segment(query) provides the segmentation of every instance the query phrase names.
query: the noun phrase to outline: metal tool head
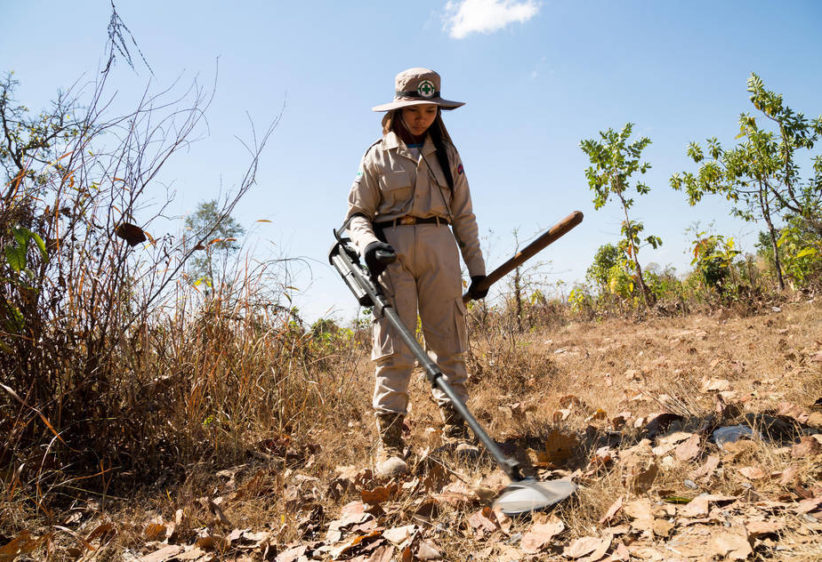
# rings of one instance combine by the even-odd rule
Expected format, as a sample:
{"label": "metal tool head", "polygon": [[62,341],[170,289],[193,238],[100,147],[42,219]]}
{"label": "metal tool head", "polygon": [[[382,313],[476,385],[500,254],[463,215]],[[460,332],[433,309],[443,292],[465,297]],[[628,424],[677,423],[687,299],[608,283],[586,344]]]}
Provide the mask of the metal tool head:
{"label": "metal tool head", "polygon": [[503,513],[510,516],[541,510],[551,506],[567,498],[577,490],[577,485],[568,480],[557,480],[542,482],[531,479],[520,480],[507,486],[496,500],[494,506],[500,508]]}

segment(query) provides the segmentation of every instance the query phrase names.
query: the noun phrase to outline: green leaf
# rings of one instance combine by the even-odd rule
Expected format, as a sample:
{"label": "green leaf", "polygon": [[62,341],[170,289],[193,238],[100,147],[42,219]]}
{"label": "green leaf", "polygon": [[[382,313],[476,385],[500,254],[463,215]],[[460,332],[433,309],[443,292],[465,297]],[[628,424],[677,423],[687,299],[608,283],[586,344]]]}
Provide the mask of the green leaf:
{"label": "green leaf", "polygon": [[48,255],[45,244],[41,237],[36,233],[30,233],[40,251],[41,256],[44,260],[48,261]]}
{"label": "green leaf", "polygon": [[670,496],[662,498],[666,502],[676,504],[687,504],[691,502],[691,498],[689,498],[678,496]]}
{"label": "green leaf", "polygon": [[5,253],[8,265],[17,273],[26,268],[26,244],[19,244],[12,246],[7,246],[5,249]]}
{"label": "green leaf", "polygon": [[25,326],[25,320],[20,310],[16,307],[9,304],[7,308],[10,314],[7,317],[5,324],[6,331],[13,333],[18,333],[22,331]]}

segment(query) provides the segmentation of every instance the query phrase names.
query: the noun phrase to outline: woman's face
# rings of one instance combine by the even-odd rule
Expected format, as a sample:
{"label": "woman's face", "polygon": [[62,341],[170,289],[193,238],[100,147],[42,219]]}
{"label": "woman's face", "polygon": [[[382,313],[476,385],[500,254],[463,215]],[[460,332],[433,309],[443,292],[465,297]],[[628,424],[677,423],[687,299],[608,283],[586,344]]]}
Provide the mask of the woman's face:
{"label": "woman's face", "polygon": [[436,118],[438,109],[437,105],[433,104],[424,104],[420,105],[415,105],[402,108],[402,117],[406,127],[412,135],[419,137],[425,134]]}

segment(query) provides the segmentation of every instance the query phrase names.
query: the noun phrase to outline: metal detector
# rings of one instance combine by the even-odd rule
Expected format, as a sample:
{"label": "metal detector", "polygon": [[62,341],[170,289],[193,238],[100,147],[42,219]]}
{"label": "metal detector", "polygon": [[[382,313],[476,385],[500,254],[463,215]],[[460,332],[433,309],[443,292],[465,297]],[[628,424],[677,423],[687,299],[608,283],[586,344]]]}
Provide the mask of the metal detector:
{"label": "metal detector", "polygon": [[[467,423],[478,439],[512,482],[503,490],[493,504],[507,515],[515,515],[544,509],[565,499],[576,491],[577,485],[568,480],[539,481],[523,476],[520,465],[516,460],[506,457],[446,381],[441,370],[430,358],[401,320],[398,314],[359,260],[359,255],[353,247],[349,238],[343,237],[339,231],[333,230],[336,241],[329,254],[329,260],[341,276],[362,307],[373,307],[375,317],[385,316],[408,346],[423,368],[430,383],[444,392],[451,401],[455,409]],[[548,237],[553,241],[581,221],[582,214],[577,212],[559,224],[563,230],[559,235],[555,226],[538,240]],[[397,260],[395,253],[377,251],[377,260],[386,265]]]}

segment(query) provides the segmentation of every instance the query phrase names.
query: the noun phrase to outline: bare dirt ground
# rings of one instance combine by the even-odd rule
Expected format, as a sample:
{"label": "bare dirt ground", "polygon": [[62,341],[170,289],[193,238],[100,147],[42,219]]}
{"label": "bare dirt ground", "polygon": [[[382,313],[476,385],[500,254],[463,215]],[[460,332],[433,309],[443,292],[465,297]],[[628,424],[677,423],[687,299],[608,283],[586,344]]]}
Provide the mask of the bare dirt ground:
{"label": "bare dirt ground", "polygon": [[464,458],[441,446],[435,408],[422,375],[414,380],[406,433],[412,474],[390,482],[374,478],[371,464],[375,432],[369,411],[371,367],[364,352],[351,378],[364,389],[361,403],[340,414],[338,428],[316,428],[314,443],[290,443],[286,437],[273,436],[258,456],[228,471],[195,473],[181,489],[158,489],[103,513],[99,505],[80,505],[65,515],[58,558],[145,560],[470,560],[819,560],[822,545],[822,302],[804,299],[744,315],[734,313],[560,324],[555,329],[518,334],[487,331],[472,336],[470,408],[507,453],[518,459],[527,473],[541,479],[569,478],[579,485],[578,493],[548,511],[511,519],[491,508],[494,498],[508,482],[489,457]]}

